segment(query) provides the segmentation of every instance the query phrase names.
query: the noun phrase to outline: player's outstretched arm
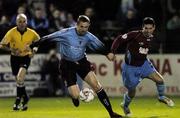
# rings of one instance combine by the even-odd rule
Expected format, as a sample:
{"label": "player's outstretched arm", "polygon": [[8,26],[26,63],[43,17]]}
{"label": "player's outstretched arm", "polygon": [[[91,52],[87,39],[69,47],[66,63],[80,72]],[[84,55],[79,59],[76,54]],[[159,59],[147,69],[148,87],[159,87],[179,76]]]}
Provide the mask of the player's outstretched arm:
{"label": "player's outstretched arm", "polygon": [[5,44],[0,43],[0,49],[10,52],[12,50]]}
{"label": "player's outstretched arm", "polygon": [[14,48],[10,48],[7,44],[4,44],[0,43],[0,49],[2,49],[2,50],[10,52],[15,55],[19,55],[20,51],[19,50]]}
{"label": "player's outstretched arm", "polygon": [[35,48],[33,47],[38,47],[43,43],[44,44],[48,44],[52,42],[59,42],[62,40],[60,38],[61,32],[57,31],[58,32],[55,32],[51,34],[41,37],[38,41],[34,42],[30,45],[31,49]]}

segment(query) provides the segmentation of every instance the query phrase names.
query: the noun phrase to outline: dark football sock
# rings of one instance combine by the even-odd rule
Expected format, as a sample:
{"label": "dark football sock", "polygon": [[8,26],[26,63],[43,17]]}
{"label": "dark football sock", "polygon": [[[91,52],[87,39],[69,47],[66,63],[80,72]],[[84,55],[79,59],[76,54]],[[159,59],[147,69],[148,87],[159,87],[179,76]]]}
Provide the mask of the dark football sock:
{"label": "dark football sock", "polygon": [[123,103],[125,107],[128,107],[132,100],[133,99],[129,97],[127,92],[125,95],[124,93],[124,96]]}
{"label": "dark football sock", "polygon": [[15,104],[19,105],[17,104],[19,104],[21,100],[22,92],[21,87],[18,87],[17,85],[16,90],[16,96],[17,94]]}
{"label": "dark football sock", "polygon": [[163,84],[156,84],[159,97],[160,98],[164,96],[165,89],[165,85]]}
{"label": "dark football sock", "polygon": [[114,113],[113,112],[111,104],[108,97],[106,93],[102,88],[98,93],[97,91],[97,95],[99,99],[109,113],[110,115]]}
{"label": "dark football sock", "polygon": [[23,86],[22,89],[22,95],[25,103],[26,102],[30,99],[29,98],[26,91],[25,86]]}

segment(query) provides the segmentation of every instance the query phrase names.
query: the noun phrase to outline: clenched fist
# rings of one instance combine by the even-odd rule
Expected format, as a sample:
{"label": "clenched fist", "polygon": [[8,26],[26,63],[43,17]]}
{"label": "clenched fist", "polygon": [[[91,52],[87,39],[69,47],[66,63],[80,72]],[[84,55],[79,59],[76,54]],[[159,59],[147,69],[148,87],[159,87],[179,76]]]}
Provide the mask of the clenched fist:
{"label": "clenched fist", "polygon": [[116,57],[115,54],[111,53],[108,53],[106,56],[109,61],[114,61]]}

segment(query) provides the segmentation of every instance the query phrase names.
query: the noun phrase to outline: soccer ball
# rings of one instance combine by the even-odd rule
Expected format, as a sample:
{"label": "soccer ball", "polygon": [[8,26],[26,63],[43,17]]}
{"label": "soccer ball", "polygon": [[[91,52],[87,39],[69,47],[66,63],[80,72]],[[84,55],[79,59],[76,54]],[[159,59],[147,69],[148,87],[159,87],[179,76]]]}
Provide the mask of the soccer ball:
{"label": "soccer ball", "polygon": [[84,101],[85,102],[89,102],[93,100],[94,98],[94,93],[92,89],[88,88],[85,88],[81,90],[80,93],[80,100]]}

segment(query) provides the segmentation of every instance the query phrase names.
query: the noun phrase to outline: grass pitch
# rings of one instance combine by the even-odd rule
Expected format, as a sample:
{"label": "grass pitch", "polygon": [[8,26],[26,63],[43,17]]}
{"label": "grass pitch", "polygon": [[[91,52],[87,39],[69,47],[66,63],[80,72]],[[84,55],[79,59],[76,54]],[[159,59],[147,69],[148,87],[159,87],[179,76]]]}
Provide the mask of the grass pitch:
{"label": "grass pitch", "polygon": [[[72,105],[71,100],[72,99],[66,98],[31,98],[29,104],[29,109],[26,111],[13,111],[12,108],[14,102],[14,98],[0,98],[0,118],[109,118],[108,114],[97,98],[91,102],[87,103],[81,102],[80,106],[77,108]],[[180,98],[176,97],[174,98],[172,97],[175,103],[175,107],[171,108],[166,106],[165,104],[159,103],[155,97],[149,97],[147,98],[135,98],[130,106],[130,108],[132,112],[132,118],[179,118],[180,112]],[[122,98],[110,98],[114,111],[124,115],[122,109],[120,108],[120,104],[122,100]]]}

